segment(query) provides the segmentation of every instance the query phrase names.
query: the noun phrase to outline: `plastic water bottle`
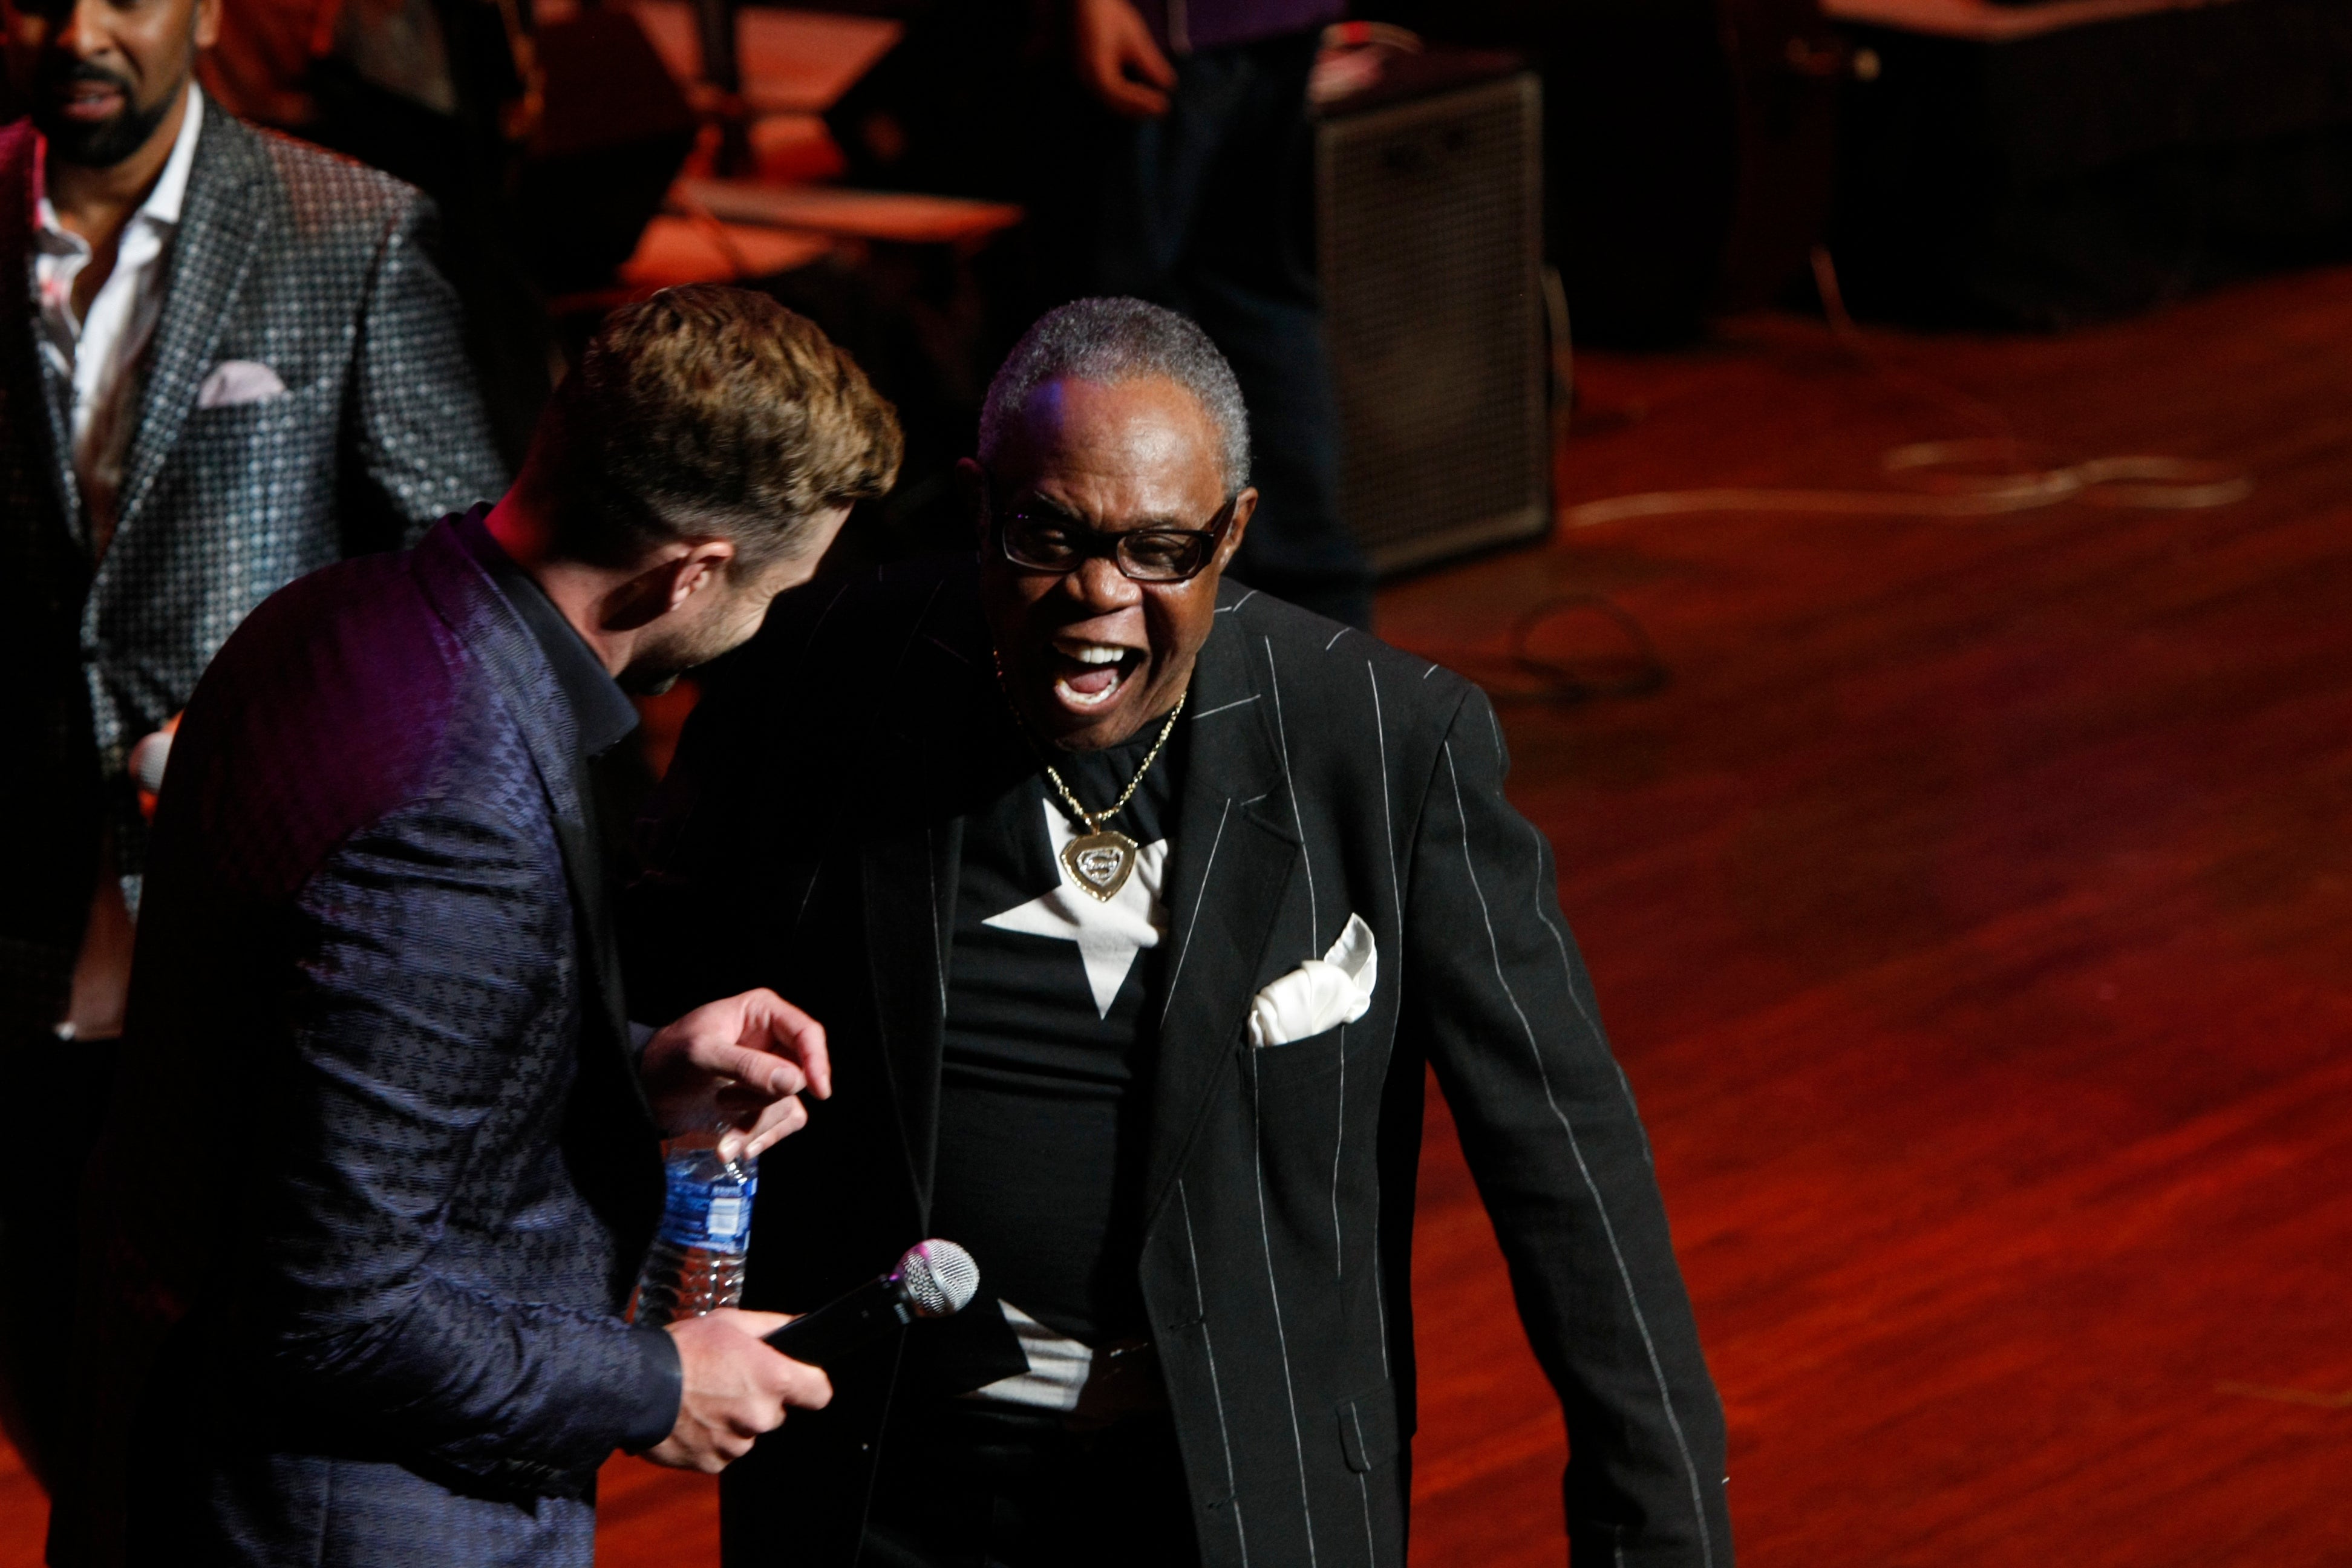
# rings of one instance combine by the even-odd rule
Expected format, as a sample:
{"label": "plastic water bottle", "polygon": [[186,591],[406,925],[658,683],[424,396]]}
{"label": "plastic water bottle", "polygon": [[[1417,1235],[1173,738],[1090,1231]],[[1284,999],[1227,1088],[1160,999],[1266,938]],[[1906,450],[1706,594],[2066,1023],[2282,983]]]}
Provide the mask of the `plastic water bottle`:
{"label": "plastic water bottle", "polygon": [[741,1297],[757,1180],[757,1158],[732,1163],[722,1160],[717,1149],[720,1133],[715,1131],[672,1139],[665,1146],[667,1192],[662,1219],[637,1286],[635,1321],[652,1327],[738,1305]]}

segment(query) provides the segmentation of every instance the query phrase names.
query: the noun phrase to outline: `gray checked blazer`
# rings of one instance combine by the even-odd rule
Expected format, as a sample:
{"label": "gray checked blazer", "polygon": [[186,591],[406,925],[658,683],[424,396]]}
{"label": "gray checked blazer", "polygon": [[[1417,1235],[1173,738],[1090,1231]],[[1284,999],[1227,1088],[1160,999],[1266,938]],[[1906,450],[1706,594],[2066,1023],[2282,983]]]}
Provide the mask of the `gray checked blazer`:
{"label": "gray checked blazer", "polygon": [[[209,101],[182,214],[110,547],[95,562],[69,454],[70,390],[39,352],[32,245],[37,136],[27,121],[0,128],[0,250],[19,293],[0,323],[0,665],[8,673],[0,760],[0,821],[8,825],[10,873],[0,900],[0,1033],[44,1028],[60,1014],[97,874],[101,822],[111,821],[125,877],[141,873],[147,837],[125,769],[129,748],[185,705],[207,663],[242,618],[278,587],[340,558],[409,542],[436,518],[501,492],[506,479],[462,353],[458,305],[429,254],[435,222],[430,204],[409,186],[301,143],[249,128]],[[200,409],[199,392],[212,368],[232,359],[268,364],[288,390],[261,401]]]}
{"label": "gray checked blazer", "polygon": [[[1561,1400],[1570,1441],[1564,1504],[1576,1562],[1638,1568],[1731,1568],[1722,1418],[1672,1247],[1646,1140],[1559,906],[1550,846],[1506,800],[1503,738],[1487,699],[1455,674],[1227,580],[1192,684],[1167,885],[1171,952],[1149,1089],[1139,1279],[1180,1441],[1202,1568],[1403,1568],[1414,1398],[1410,1242],[1426,1071],[1434,1068],[1511,1271],[1524,1329]],[[623,945],[638,1015],[769,984],[825,1023],[835,1090],[765,1163],[745,1304],[804,1311],[883,1268],[929,1226],[963,816],[1003,784],[982,775],[1003,718],[971,558],[787,595],[693,715],[646,836],[655,870],[634,893]],[[857,1560],[867,1479],[887,1405],[939,1395],[910,1373],[959,1321],[910,1330],[903,1352],[835,1366],[835,1402],[770,1434],[722,1479],[723,1559],[730,1568],[845,1568]],[[1254,994],[1334,942],[1355,913],[1376,933],[1380,984],[1362,1019],[1287,1045],[1252,1047],[1244,1026]]]}

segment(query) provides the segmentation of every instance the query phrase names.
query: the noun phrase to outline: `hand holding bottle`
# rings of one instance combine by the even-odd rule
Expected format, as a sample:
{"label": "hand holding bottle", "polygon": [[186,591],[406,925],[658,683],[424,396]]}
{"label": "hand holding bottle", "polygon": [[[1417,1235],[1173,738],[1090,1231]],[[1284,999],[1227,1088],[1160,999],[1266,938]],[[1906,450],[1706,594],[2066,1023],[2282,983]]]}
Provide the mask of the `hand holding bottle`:
{"label": "hand holding bottle", "polygon": [[823,1026],[769,989],[759,988],[697,1008],[654,1035],[645,1050],[639,1073],[664,1133],[723,1126],[718,1153],[729,1163],[753,1158],[802,1126],[808,1117],[801,1095],[829,1098],[832,1079]]}

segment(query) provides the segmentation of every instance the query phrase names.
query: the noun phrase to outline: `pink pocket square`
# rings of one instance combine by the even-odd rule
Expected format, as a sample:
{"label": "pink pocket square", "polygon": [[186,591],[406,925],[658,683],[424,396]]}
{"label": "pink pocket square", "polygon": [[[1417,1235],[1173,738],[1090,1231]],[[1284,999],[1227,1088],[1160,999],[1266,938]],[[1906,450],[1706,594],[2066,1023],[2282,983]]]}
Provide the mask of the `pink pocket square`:
{"label": "pink pocket square", "polygon": [[287,389],[278,375],[268,365],[252,361],[230,360],[216,363],[203,381],[198,394],[198,407],[205,410],[259,402],[283,395]]}

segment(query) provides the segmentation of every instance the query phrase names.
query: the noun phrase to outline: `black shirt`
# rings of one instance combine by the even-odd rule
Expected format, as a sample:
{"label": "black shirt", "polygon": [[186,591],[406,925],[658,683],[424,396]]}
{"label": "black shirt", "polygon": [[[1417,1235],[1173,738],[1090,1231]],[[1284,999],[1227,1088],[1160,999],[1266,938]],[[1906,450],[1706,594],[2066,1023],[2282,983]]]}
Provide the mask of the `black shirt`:
{"label": "black shirt", "polygon": [[577,745],[589,787],[582,806],[593,839],[603,850],[604,874],[614,887],[625,883],[635,868],[630,830],[654,784],[638,752],[620,745],[640,724],[636,708],[597,656],[533,578],[508,554],[485,525],[491,506],[485,502],[454,519],[455,532],[515,610],[547,661],[574,721]]}
{"label": "black shirt", "polygon": [[457,538],[482,566],[520,617],[547,660],[573,715],[582,758],[592,761],[609,752],[637,727],[640,719],[634,705],[583,637],[547,596],[537,582],[506,552],[485,525],[490,506],[486,502],[457,517],[454,525]]}
{"label": "black shirt", "polygon": [[[948,988],[932,1230],[966,1245],[982,1263],[985,1289],[1059,1332],[1095,1344],[1140,1331],[1137,1214],[1160,984],[1169,959],[1164,872],[1183,761],[1182,723],[1123,811],[1105,824],[1146,847],[1123,894],[1106,906],[1081,892],[1057,862],[1057,846],[1078,833],[1039,766],[966,815]],[[1055,765],[1082,804],[1097,813],[1118,799],[1161,731],[1154,721],[1129,743],[1096,753],[1055,754]]]}

